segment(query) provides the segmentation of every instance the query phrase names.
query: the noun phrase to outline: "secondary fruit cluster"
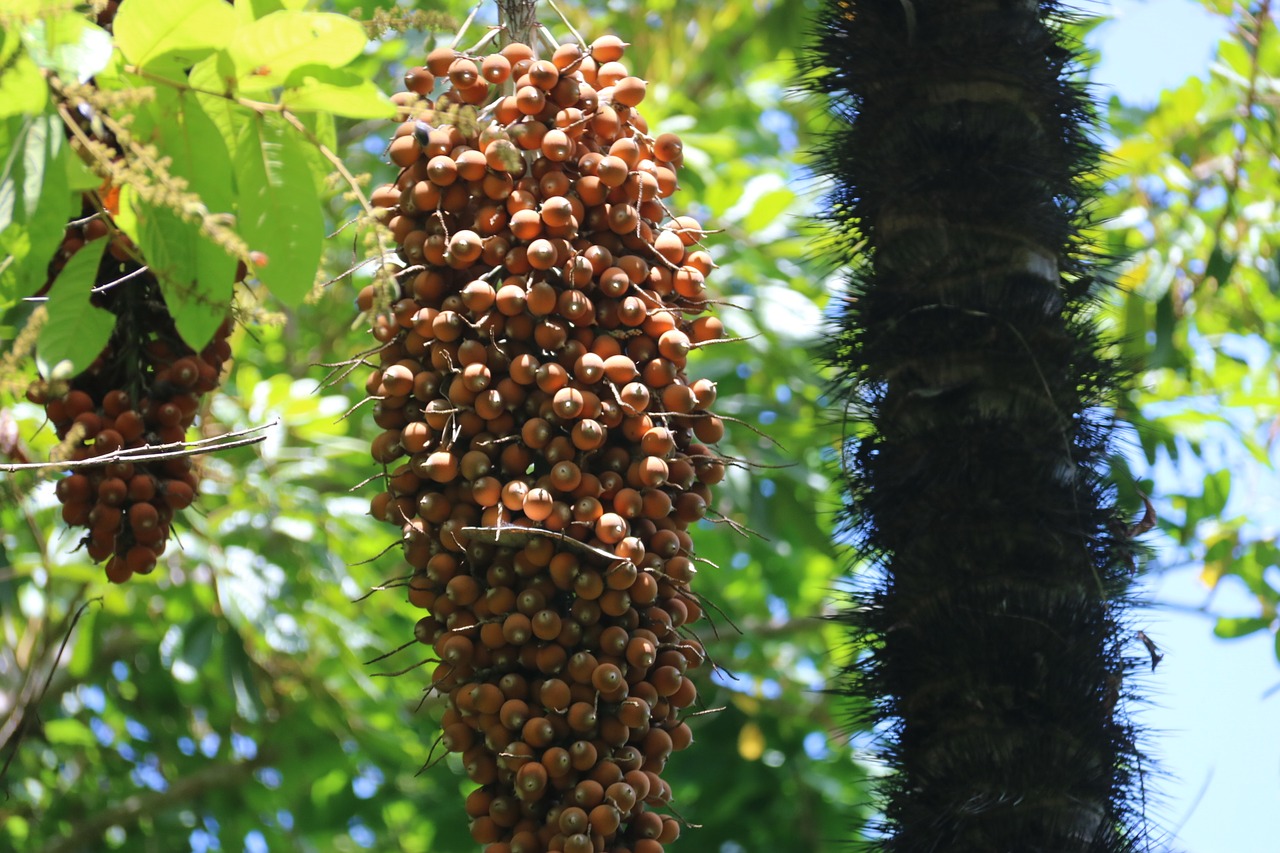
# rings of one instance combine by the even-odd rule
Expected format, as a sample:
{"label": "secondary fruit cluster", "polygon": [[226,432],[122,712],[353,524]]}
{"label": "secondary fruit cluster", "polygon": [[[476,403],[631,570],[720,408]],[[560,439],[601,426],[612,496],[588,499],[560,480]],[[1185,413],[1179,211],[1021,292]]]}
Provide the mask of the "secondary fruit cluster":
{"label": "secondary fruit cluster", "polygon": [[391,293],[365,287],[357,306],[372,315],[378,365],[366,382],[382,432],[372,441],[372,458],[387,466],[386,490],[373,498],[371,514],[401,530],[411,604],[429,611],[416,625],[416,639],[434,649],[433,688],[448,697],[441,741],[480,786],[465,801],[473,837],[489,853],[658,853],[681,832],[677,818],[656,812],[672,800],[661,774],[671,752],[687,748],[693,736],[681,713],[698,695],[688,671],[704,662],[704,650],[688,627],[703,611],[689,584],[696,570],[689,527],[704,517],[725,463],[711,447],[723,437],[723,422],[711,412],[716,385],[685,375],[690,350],[724,336],[721,322],[706,315],[705,277],[713,268],[698,221],[671,215],[664,202],[676,189],[683,148],[674,133],[652,135],[638,110],[647,86],[623,66],[624,42],[606,35],[589,46],[563,43],[544,59],[519,42],[484,57],[440,47],[404,77],[408,91],[394,96],[405,117],[389,144],[398,179],[374,191],[404,262]]}
{"label": "secondary fruit cluster", "polygon": [[[202,395],[216,388],[231,351],[227,338],[234,327],[229,316],[199,353],[182,341],[166,306],[156,277],[146,266],[139,248],[113,225],[120,189],[105,184],[100,191],[83,193],[81,214],[66,226],[63,239],[49,266],[50,285],[73,256],[93,241],[108,240],[96,273],[90,302],[116,316],[109,343],[88,368],[70,379],[41,378],[28,387],[27,399],[43,405],[59,439],[68,445],[65,458],[76,463],[111,455],[103,465],[77,467],[57,482],[56,491],[66,524],[87,529],[80,543],[93,561],[107,560],[105,571],[110,582],[122,583],[133,575],[151,573],[168,545],[174,513],[191,505],[199,482],[189,456],[145,460],[154,447],[181,443],[193,423]],[[95,138],[117,154],[121,150],[114,136],[85,110],[75,110],[81,134]],[[97,10],[97,24],[110,31],[121,0],[111,0]],[[237,280],[246,273],[242,264]]]}
{"label": "secondary fruit cluster", "polygon": [[99,198],[85,202],[84,217],[69,224],[50,268],[51,281],[70,258],[92,240],[111,240],[98,268],[92,303],[115,314],[115,328],[105,349],[85,371],[67,381],[39,379],[27,391],[28,400],[43,404],[60,440],[70,443],[67,459],[78,462],[113,454],[113,462],[77,468],[57,482],[56,490],[66,524],[87,529],[81,544],[94,561],[108,560],[105,569],[108,580],[119,584],[133,575],[150,573],[166,549],[174,513],[191,505],[198,483],[190,458],[184,456],[150,461],[135,461],[119,451],[146,451],[149,446],[182,442],[196,414],[201,396],[217,387],[222,369],[232,353],[226,339],[233,327],[229,318],[198,354],[182,341],[166,308],[155,276],[142,268],[136,247],[121,233],[111,231],[105,210],[111,203]]}

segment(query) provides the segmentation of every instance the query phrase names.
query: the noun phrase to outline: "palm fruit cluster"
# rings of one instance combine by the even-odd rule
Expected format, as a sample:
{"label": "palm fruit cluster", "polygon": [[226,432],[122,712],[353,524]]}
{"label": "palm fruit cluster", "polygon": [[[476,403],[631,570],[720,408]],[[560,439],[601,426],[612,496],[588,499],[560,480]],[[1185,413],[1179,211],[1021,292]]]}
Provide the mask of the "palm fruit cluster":
{"label": "palm fruit cluster", "polygon": [[92,303],[115,314],[115,325],[107,346],[82,373],[67,379],[37,379],[27,390],[27,399],[45,406],[47,417],[66,446],[65,458],[76,463],[114,453],[113,460],[100,466],[79,466],[58,481],[55,490],[68,526],[87,528],[81,543],[93,561],[107,560],[105,571],[110,582],[122,583],[134,574],[149,574],[166,548],[175,512],[191,505],[198,485],[191,459],[185,456],[148,460],[128,458],[146,455],[148,446],[182,442],[198,411],[201,396],[215,388],[231,353],[227,338],[234,326],[228,317],[203,349],[197,353],[182,340],[167,309],[154,274],[145,269],[136,246],[110,224],[114,192],[86,194],[81,217],[68,224],[61,244],[50,265],[49,282],[54,280],[70,258],[92,241],[109,240],[96,273]]}
{"label": "palm fruit cluster", "polygon": [[[175,512],[190,506],[199,482],[189,456],[146,460],[150,447],[182,442],[193,423],[203,395],[215,389],[232,352],[227,339],[234,325],[228,316],[202,351],[196,352],[182,340],[167,309],[157,279],[146,267],[138,247],[114,226],[113,215],[117,213],[118,189],[105,184],[100,191],[83,194],[81,214],[66,226],[63,239],[50,264],[46,291],[73,255],[95,240],[109,240],[96,273],[91,303],[116,315],[109,343],[88,368],[68,380],[41,378],[28,387],[27,399],[43,405],[70,462],[81,462],[112,454],[112,460],[100,466],[77,467],[57,482],[56,491],[66,524],[87,529],[80,543],[94,561],[106,560],[105,573],[110,581],[121,584],[135,574],[151,573],[166,549]],[[76,113],[81,133],[120,150],[112,134],[83,109]],[[98,11],[97,24],[111,28],[120,0],[112,0]],[[247,273],[242,263],[236,279]]]}
{"label": "palm fruit cluster", "polygon": [[637,108],[647,87],[622,64],[625,43],[607,35],[590,44],[561,44],[544,59],[520,42],[484,56],[439,47],[404,77],[408,91],[393,96],[405,117],[390,142],[389,157],[401,172],[372,195],[398,245],[397,284],[390,294],[371,284],[358,295],[358,307],[372,317],[379,364],[366,381],[380,433],[372,442],[372,457],[387,467],[386,490],[372,499],[372,515],[399,528],[409,565],[408,599],[428,613],[417,622],[415,638],[435,651],[432,688],[447,697],[439,744],[460,756],[467,775],[480,786],[465,800],[472,835],[487,853],[658,853],[681,833],[662,774],[670,753],[687,748],[693,736],[682,714],[698,696],[689,674],[706,656],[690,626],[704,613],[689,584],[695,572],[690,526],[702,519],[726,466],[713,447],[723,436],[723,421],[710,412],[716,385],[685,375],[689,351],[725,335],[703,291],[712,265],[698,221],[667,212],[682,161],[681,141],[672,133],[653,136]]}

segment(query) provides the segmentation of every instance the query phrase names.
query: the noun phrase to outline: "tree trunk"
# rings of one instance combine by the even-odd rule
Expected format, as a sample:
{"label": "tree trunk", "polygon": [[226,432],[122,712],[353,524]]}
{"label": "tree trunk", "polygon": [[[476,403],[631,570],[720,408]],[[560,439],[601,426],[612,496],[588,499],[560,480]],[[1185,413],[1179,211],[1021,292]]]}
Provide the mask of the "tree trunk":
{"label": "tree trunk", "polygon": [[868,722],[883,726],[879,757],[894,772],[884,781],[881,850],[949,852],[1124,850],[1143,834],[1134,791],[1140,778],[1131,729],[1117,707],[1125,670],[1120,629],[1133,554],[1100,474],[1108,449],[1111,416],[1099,408],[1116,384],[1116,369],[1101,356],[1090,313],[1095,295],[1090,259],[1078,236],[1087,175],[1094,161],[1088,102],[1067,78],[1071,55],[1053,21],[1054,4],[1000,0],[866,0],[828,3],[814,58],[816,86],[830,97],[837,126],[818,156],[835,185],[830,201],[834,254],[851,266],[847,297],[830,340],[828,357],[838,374],[836,389],[863,426],[846,451],[849,522],[871,577],[844,618],[870,653],[849,671],[848,690],[870,700]]}
{"label": "tree trunk", "polygon": [[534,25],[537,19],[536,10],[537,4],[536,0],[498,0],[498,4],[501,23],[507,28],[503,42],[520,42],[532,45]]}

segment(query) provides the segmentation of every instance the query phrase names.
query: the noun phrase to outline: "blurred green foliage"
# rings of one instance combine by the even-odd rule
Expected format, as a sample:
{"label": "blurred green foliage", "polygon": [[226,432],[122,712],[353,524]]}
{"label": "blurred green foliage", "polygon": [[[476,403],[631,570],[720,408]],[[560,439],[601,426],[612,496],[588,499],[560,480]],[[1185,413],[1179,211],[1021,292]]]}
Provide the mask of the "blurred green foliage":
{"label": "blurred green foliage", "polygon": [[[425,657],[419,646],[368,665],[410,639],[417,613],[396,588],[363,595],[404,573],[392,531],[368,518],[369,439],[377,432],[365,406],[342,418],[363,396],[363,370],[322,389],[323,367],[368,346],[367,330],[353,327],[360,274],[324,288],[286,314],[259,286],[239,295],[252,320],[235,336],[235,367],[204,413],[204,430],[223,431],[279,421],[264,444],[205,458],[203,491],[158,572],[112,588],[59,527],[51,477],[26,473],[5,477],[0,585],[6,641],[0,660],[8,716],[30,724],[3,784],[10,798],[0,806],[0,845],[27,850],[347,850],[460,851],[472,849],[461,799],[471,786],[454,757],[417,776],[437,738],[441,699],[425,696],[426,668],[383,679]],[[806,264],[802,217],[816,190],[800,165],[815,106],[790,95],[811,4],[588,4],[564,9],[586,37],[617,31],[631,43],[626,61],[651,84],[643,110],[652,127],[682,134],[687,164],[674,205],[720,232],[709,241],[720,269],[710,278],[731,334],[745,339],[701,352],[690,371],[719,382],[719,411],[740,420],[720,449],[741,461],[718,490],[719,508],[734,524],[705,522],[695,535],[703,563],[696,588],[725,612],[696,627],[715,662],[699,679],[706,714],[695,719],[695,748],[673,759],[667,771],[681,815],[703,828],[685,830],[688,850],[827,850],[865,817],[864,775],[851,756],[845,713],[820,691],[847,650],[822,619],[845,567],[831,535],[838,498],[829,475],[840,426],[824,416],[820,381],[809,356],[827,296],[823,272]],[[347,67],[394,92],[404,69],[453,33],[389,32]],[[381,158],[390,124],[337,118],[334,140],[350,170],[376,184],[394,174]],[[36,459],[54,443],[37,407],[20,402],[5,411]],[[336,276],[368,253],[347,231],[327,245],[326,277]],[[331,182],[327,220],[333,230],[357,214],[355,203]],[[91,598],[59,663],[55,653],[79,607]],[[462,43],[477,40],[494,17],[487,7]],[[462,21],[470,7],[454,2],[432,8]],[[547,8],[540,18],[561,38],[569,32]],[[324,7],[352,14],[353,2]]]}
{"label": "blurred green foliage", "polygon": [[1111,183],[1098,211],[1110,219],[1098,233],[1102,249],[1119,259],[1115,292],[1105,319],[1123,340],[1123,354],[1136,372],[1135,388],[1123,403],[1121,414],[1135,425],[1140,452],[1116,461],[1123,489],[1131,466],[1143,480],[1137,486],[1154,497],[1159,517],[1161,565],[1200,565],[1207,590],[1238,583],[1257,603],[1256,611],[1219,618],[1214,633],[1228,639],[1267,629],[1276,634],[1280,586],[1280,502],[1278,401],[1280,397],[1280,214],[1280,163],[1276,149],[1280,84],[1280,34],[1268,3],[1205,2],[1205,7],[1230,22],[1207,73],[1162,93],[1155,106],[1140,109],[1113,98],[1104,113],[1115,142],[1108,168]]}

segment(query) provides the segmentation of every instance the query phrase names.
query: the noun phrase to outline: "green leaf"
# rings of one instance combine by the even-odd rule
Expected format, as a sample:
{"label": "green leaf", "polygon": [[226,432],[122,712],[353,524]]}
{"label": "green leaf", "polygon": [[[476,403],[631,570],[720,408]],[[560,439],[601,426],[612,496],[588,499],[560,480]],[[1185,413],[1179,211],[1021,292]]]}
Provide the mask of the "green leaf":
{"label": "green leaf", "polygon": [[[232,98],[235,93],[235,71],[229,55],[225,50],[220,50],[202,60],[191,69],[188,80],[190,87],[196,91],[196,98],[223,138],[228,151],[234,150],[242,129],[252,114],[250,110],[237,104]],[[227,98],[207,93],[225,93]]]}
{"label": "green leaf", "polygon": [[96,632],[94,631],[97,616],[100,611],[98,607],[90,607],[85,609],[76,629],[75,639],[70,660],[68,664],[68,672],[76,681],[83,680],[85,675],[90,671],[96,659],[96,653],[98,645]]}
{"label": "green leaf", "polygon": [[321,811],[332,797],[347,786],[349,777],[347,773],[338,768],[333,768],[325,775],[316,779],[311,785],[311,800]]}
{"label": "green leaf", "polygon": [[38,335],[36,354],[38,368],[44,377],[68,378],[84,371],[99,356],[109,340],[117,319],[111,312],[91,304],[90,297],[107,240],[99,239],[86,244],[69,259],[53,284],[47,305],[48,316]]}
{"label": "green leaf", "polygon": [[86,725],[75,719],[68,719],[49,720],[43,725],[44,737],[52,744],[62,744],[85,747],[96,745],[96,739],[91,730]]}
{"label": "green leaf", "polygon": [[1235,257],[1228,255],[1221,245],[1215,245],[1207,263],[1204,275],[1206,280],[1212,279],[1220,286],[1229,280],[1235,264]]}
{"label": "green leaf", "polygon": [[140,203],[136,190],[132,187],[127,185],[120,188],[117,201],[118,211],[113,218],[117,227],[137,245],[141,245],[141,229],[138,217],[138,212]]}
{"label": "green leaf", "polygon": [[783,215],[796,199],[796,195],[790,188],[781,187],[764,192],[759,196],[748,215],[743,219],[742,226],[748,233],[755,233],[775,224],[779,216]]}
{"label": "green leaf", "polygon": [[12,116],[39,114],[44,109],[48,99],[48,87],[38,65],[24,52],[14,55],[20,44],[20,35],[16,32],[11,31],[3,34],[4,41],[0,47],[0,56],[4,56],[5,65],[0,72],[0,119]]}
{"label": "green leaf", "polygon": [[200,670],[209,658],[214,640],[218,634],[219,620],[206,613],[196,617],[184,628],[181,654],[176,658],[196,670]]}
{"label": "green leaf", "polygon": [[258,277],[276,296],[290,306],[297,305],[310,293],[320,261],[324,232],[323,214],[314,178],[309,167],[305,141],[278,116],[269,115],[248,125],[237,149],[235,172],[240,194],[239,231],[252,249],[265,253],[267,262],[257,269]]}
{"label": "green leaf", "polygon": [[[319,143],[331,151],[336,151],[338,147],[336,133],[335,116],[328,112],[304,112],[297,115],[299,120]],[[317,146],[308,141],[300,147],[306,154],[309,170],[318,191],[323,196],[325,191],[326,177],[333,172],[334,167]]]}
{"label": "green leaf", "polygon": [[375,84],[351,72],[332,69],[321,66],[309,66],[292,74],[280,101],[293,112],[326,112],[345,117],[360,119],[372,118],[389,119],[394,117],[396,108],[389,98],[380,91]]}
{"label": "green leaf", "polygon": [[233,5],[241,27],[247,25],[269,13],[282,10],[284,6],[277,0],[241,0]]}
{"label": "green leaf", "polygon": [[72,197],[68,189],[65,161],[67,154],[61,121],[49,111],[43,114],[10,118],[0,122],[0,308],[35,291],[46,281],[48,262],[62,239],[64,226],[72,211]]}
{"label": "green leaf", "polygon": [[1269,620],[1258,617],[1223,617],[1218,619],[1214,629],[1214,634],[1221,638],[1228,639],[1239,638],[1269,627]]}
{"label": "green leaf", "polygon": [[39,17],[43,7],[42,5],[45,0],[0,0],[0,13],[7,19],[19,22],[32,20]]}
{"label": "green leaf", "polygon": [[242,26],[264,17],[274,12],[286,10],[303,10],[311,0],[238,0],[234,6]]}
{"label": "green leaf", "polygon": [[1150,367],[1172,367],[1176,360],[1176,346],[1174,338],[1177,322],[1173,301],[1173,294],[1171,290],[1166,292],[1156,303],[1155,326],[1156,341],[1150,357]]}
{"label": "green leaf", "polygon": [[[317,141],[331,151],[336,151],[338,147],[336,128],[333,114],[325,112],[307,113],[299,115],[299,119],[313,135]],[[330,173],[333,169],[332,165],[315,146],[309,145],[306,147],[312,160],[312,173],[317,182],[318,189],[323,184],[324,176]]]}
{"label": "green leaf", "polygon": [[1147,352],[1147,346],[1144,338],[1148,325],[1148,300],[1132,289],[1123,293],[1124,333],[1120,340],[1126,367],[1135,371],[1144,368]]}
{"label": "green leaf", "polygon": [[316,64],[337,69],[362,54],[368,40],[363,26],[353,19],[338,14],[282,10],[271,13],[236,32],[228,47],[241,89],[245,91],[264,91],[283,85],[292,73],[300,67]]}
{"label": "green leaf", "polygon": [[14,814],[7,818],[3,828],[13,843],[15,849],[21,849],[30,837],[31,827],[30,821],[20,815]]}
{"label": "green leaf", "polygon": [[221,0],[131,0],[121,5],[113,26],[117,46],[129,62],[142,68],[148,68],[166,59],[177,59],[184,66],[190,66],[209,53],[222,47],[232,38],[236,27],[235,13],[231,6]]}
{"label": "green leaf", "polygon": [[33,61],[41,68],[55,72],[62,79],[86,82],[105,67],[109,61],[113,50],[110,34],[78,13],[65,13],[52,18],[40,18],[24,28],[22,38]]}
{"label": "green leaf", "polygon": [[102,186],[103,182],[101,178],[88,167],[80,157],[76,156],[65,157],[68,187],[71,192],[82,192],[88,190],[95,190]]}
{"label": "green leaf", "polygon": [[223,636],[224,664],[229,686],[235,698],[237,714],[246,721],[253,722],[260,719],[265,709],[253,678],[252,663],[244,648],[242,638],[233,630]]}
{"label": "green leaf", "polygon": [[185,93],[169,105],[151,104],[151,141],[172,160],[170,170],[174,176],[186,179],[190,190],[198,195],[202,206],[185,217],[169,207],[156,205],[131,196],[130,201],[136,220],[137,242],[157,277],[166,303],[182,338],[194,349],[202,349],[222,322],[229,307],[236,260],[202,230],[201,223],[188,217],[231,214],[233,203],[230,157],[220,134],[195,98]]}
{"label": "green leaf", "polygon": [[1231,484],[1231,471],[1225,468],[1206,476],[1204,483],[1202,517],[1215,518],[1219,517],[1225,507],[1229,497]]}

